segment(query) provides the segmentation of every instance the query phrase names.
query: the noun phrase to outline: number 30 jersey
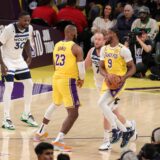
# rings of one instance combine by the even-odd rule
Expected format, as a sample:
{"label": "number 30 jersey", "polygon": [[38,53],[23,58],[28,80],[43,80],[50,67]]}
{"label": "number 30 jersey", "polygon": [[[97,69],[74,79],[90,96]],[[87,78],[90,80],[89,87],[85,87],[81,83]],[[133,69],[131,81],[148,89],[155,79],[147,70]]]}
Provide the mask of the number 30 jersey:
{"label": "number 30 jersey", "polygon": [[54,78],[72,78],[77,79],[78,77],[78,70],[76,58],[73,54],[72,52],[72,48],[75,43],[72,41],[59,41],[55,46],[53,53],[54,65],[55,67]]}
{"label": "number 30 jersey", "polygon": [[12,23],[14,24],[8,24],[10,25],[6,26],[2,33],[0,35],[0,42],[3,44],[2,49],[2,55],[4,59],[6,59],[5,58],[14,60],[18,59],[22,59],[22,54],[24,46],[27,41],[28,40],[32,38],[33,27],[30,24],[28,28],[27,28],[22,31],[19,30],[16,23]]}
{"label": "number 30 jersey", "polygon": [[123,45],[119,43],[117,46],[113,47],[109,46],[111,45],[107,45],[103,47],[102,48],[100,54],[100,60],[103,60],[105,64],[105,69],[106,69],[108,73],[115,74],[120,76],[124,76],[126,74],[127,70],[127,62],[131,61],[132,59],[131,53],[129,49]]}

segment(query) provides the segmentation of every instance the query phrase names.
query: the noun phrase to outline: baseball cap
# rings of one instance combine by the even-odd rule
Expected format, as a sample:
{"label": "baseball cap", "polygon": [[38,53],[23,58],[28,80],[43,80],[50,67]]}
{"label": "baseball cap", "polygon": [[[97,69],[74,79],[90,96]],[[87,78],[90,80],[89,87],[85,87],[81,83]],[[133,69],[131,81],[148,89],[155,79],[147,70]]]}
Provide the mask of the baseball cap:
{"label": "baseball cap", "polygon": [[150,11],[148,7],[144,6],[142,6],[141,8],[140,6],[139,13],[145,13],[150,14]]}

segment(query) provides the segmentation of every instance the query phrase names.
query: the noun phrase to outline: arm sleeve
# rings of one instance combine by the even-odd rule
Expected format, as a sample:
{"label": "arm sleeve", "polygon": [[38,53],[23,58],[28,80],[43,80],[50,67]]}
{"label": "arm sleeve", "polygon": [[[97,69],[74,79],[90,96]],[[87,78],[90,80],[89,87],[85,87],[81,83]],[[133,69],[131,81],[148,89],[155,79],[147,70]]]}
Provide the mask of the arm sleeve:
{"label": "arm sleeve", "polygon": [[131,53],[131,52],[128,48],[124,46],[121,50],[120,53],[120,54],[124,59],[126,63],[132,61],[133,59]]}
{"label": "arm sleeve", "polygon": [[9,38],[10,36],[10,32],[11,34],[10,30],[10,26],[7,26],[7,28],[6,26],[0,35],[0,42],[3,44],[5,44]]}
{"label": "arm sleeve", "polygon": [[103,61],[105,57],[104,58],[104,54],[105,46],[103,46],[100,51],[100,60],[102,60]]}

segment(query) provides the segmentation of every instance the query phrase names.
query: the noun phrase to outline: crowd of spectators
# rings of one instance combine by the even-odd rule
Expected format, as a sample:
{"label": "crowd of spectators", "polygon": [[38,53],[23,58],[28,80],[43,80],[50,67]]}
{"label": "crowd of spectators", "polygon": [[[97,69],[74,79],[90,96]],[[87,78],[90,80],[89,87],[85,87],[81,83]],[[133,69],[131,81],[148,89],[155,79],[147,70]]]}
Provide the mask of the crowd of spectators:
{"label": "crowd of spectators", "polygon": [[[119,32],[120,42],[130,48],[135,63],[137,68],[137,73],[133,76],[140,78],[145,77],[147,70],[150,70],[151,75],[149,77],[153,80],[160,80],[160,34],[159,30],[160,22],[160,0],[86,0],[29,0],[25,1],[25,8],[31,13],[34,23],[34,19],[41,19],[49,26],[58,28],[60,26],[61,30],[63,30],[66,24],[72,23],[77,26],[78,32],[78,38],[77,42],[83,47],[85,58],[88,51],[92,46],[93,35],[97,32],[101,32],[106,36],[107,29],[116,26]],[[20,0],[22,5],[24,0]]]}

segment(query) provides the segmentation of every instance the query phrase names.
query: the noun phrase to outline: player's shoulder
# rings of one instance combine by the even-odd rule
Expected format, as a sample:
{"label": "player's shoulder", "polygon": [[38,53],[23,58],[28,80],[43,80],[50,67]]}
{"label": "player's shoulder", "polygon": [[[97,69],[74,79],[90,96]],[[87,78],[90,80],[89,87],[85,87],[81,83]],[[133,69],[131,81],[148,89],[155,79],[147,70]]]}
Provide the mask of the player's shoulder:
{"label": "player's shoulder", "polygon": [[7,24],[9,25],[5,26],[5,28],[7,31],[11,31],[14,30],[14,23],[10,23],[12,24]]}

